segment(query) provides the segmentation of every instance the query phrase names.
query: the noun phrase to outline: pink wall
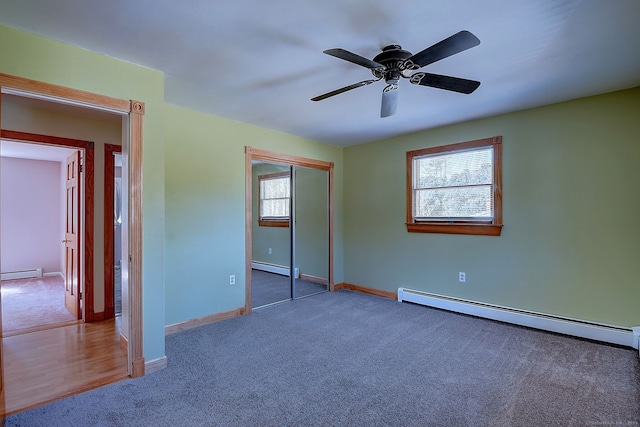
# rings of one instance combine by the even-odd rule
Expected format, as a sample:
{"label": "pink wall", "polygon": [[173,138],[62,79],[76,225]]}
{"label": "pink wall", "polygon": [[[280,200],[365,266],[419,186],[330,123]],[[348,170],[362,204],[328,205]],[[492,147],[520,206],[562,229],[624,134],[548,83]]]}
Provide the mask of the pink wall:
{"label": "pink wall", "polygon": [[62,272],[61,256],[62,248],[60,230],[62,208],[61,203],[61,168],[59,162],[21,159],[2,157],[0,161],[0,260],[2,273],[42,267],[43,273]]}

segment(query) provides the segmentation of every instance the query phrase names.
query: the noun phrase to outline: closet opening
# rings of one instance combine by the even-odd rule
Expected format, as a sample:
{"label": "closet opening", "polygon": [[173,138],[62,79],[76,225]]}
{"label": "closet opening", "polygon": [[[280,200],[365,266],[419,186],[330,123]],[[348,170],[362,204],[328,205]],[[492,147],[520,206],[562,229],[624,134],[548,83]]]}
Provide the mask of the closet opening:
{"label": "closet opening", "polygon": [[332,191],[333,163],[280,154],[246,147],[246,154],[246,285],[246,311],[293,299],[301,298],[331,290],[333,285],[332,247],[333,215]]}

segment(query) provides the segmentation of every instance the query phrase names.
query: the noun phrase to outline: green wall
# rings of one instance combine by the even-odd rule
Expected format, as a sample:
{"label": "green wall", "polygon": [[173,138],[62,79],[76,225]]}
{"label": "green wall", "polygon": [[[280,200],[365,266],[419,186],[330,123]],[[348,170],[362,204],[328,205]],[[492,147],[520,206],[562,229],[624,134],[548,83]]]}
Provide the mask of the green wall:
{"label": "green wall", "polygon": [[133,99],[145,102],[143,161],[143,329],[144,336],[143,345],[144,356],[147,361],[164,356],[164,238],[164,146],[162,133],[164,93],[164,75],[160,72],[7,27],[0,25],[0,50],[2,57],[0,72],[123,99]]}
{"label": "green wall", "polygon": [[[402,287],[528,310],[623,326],[640,326],[640,284],[640,224],[638,217],[640,210],[640,88],[627,90],[445,127],[345,149],[345,281],[389,291]],[[407,233],[405,225],[405,152],[411,150],[495,136],[503,135],[503,206],[504,228],[500,237]],[[458,271],[467,272],[467,283],[458,283]]]}
{"label": "green wall", "polygon": [[[393,291],[399,286],[507,306],[625,326],[639,325],[640,224],[637,220],[640,198],[637,185],[640,180],[640,88],[623,91],[460,124],[344,149],[170,105],[164,102],[164,77],[162,73],[0,25],[1,72],[120,98],[145,101],[143,169],[143,302],[144,358],[149,361],[164,355],[164,325],[244,306],[245,267],[244,192],[245,145],[334,163],[334,280]],[[486,137],[503,135],[503,169],[504,227],[502,237],[466,236],[406,233],[405,224],[405,151]],[[458,270],[467,272],[466,284],[457,283]],[[228,285],[229,274],[236,274],[236,285]]]}
{"label": "green wall", "polygon": [[[335,185],[334,275],[338,282],[343,280],[342,169],[342,148],[319,143],[166,104],[164,100],[164,75],[160,72],[0,25],[0,49],[3,54],[0,72],[119,98],[139,100],[145,102],[143,162],[143,307],[144,358],[148,361],[164,356],[164,325],[171,324],[244,306],[245,267],[244,252],[244,147],[248,146],[335,163]],[[236,285],[228,286],[229,274],[236,274]]]}
{"label": "green wall", "polygon": [[[334,247],[335,277],[338,282],[343,280],[342,219],[342,148],[327,145],[166,104],[165,111],[164,133],[166,150],[165,160],[166,264],[165,276],[167,325],[244,306],[245,296],[245,146],[249,146],[287,154],[334,162],[336,211]],[[229,285],[230,274],[236,274],[236,285]]]}

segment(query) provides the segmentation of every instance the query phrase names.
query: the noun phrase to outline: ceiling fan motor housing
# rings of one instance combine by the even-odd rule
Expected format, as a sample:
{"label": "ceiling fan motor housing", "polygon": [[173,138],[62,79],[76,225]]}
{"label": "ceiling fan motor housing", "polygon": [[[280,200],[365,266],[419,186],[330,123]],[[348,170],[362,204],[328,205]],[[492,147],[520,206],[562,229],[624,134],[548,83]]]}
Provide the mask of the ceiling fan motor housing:
{"label": "ceiling fan motor housing", "polygon": [[372,69],[373,75],[377,78],[384,78],[387,83],[397,83],[402,76],[402,72],[406,69],[406,60],[413,55],[409,52],[402,49],[400,45],[394,45],[396,44],[384,47],[382,52],[373,58],[373,61],[378,63],[384,66],[384,69]]}

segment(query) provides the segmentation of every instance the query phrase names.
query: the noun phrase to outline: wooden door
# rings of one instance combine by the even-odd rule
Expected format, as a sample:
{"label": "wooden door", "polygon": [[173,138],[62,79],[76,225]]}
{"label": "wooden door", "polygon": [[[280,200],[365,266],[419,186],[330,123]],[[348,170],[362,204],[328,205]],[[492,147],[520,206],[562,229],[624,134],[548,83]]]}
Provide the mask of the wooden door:
{"label": "wooden door", "polygon": [[77,151],[66,159],[66,207],[65,240],[63,240],[65,247],[65,305],[69,312],[75,317],[80,320],[81,316],[80,257],[80,187],[81,183],[80,176],[80,151]]}

